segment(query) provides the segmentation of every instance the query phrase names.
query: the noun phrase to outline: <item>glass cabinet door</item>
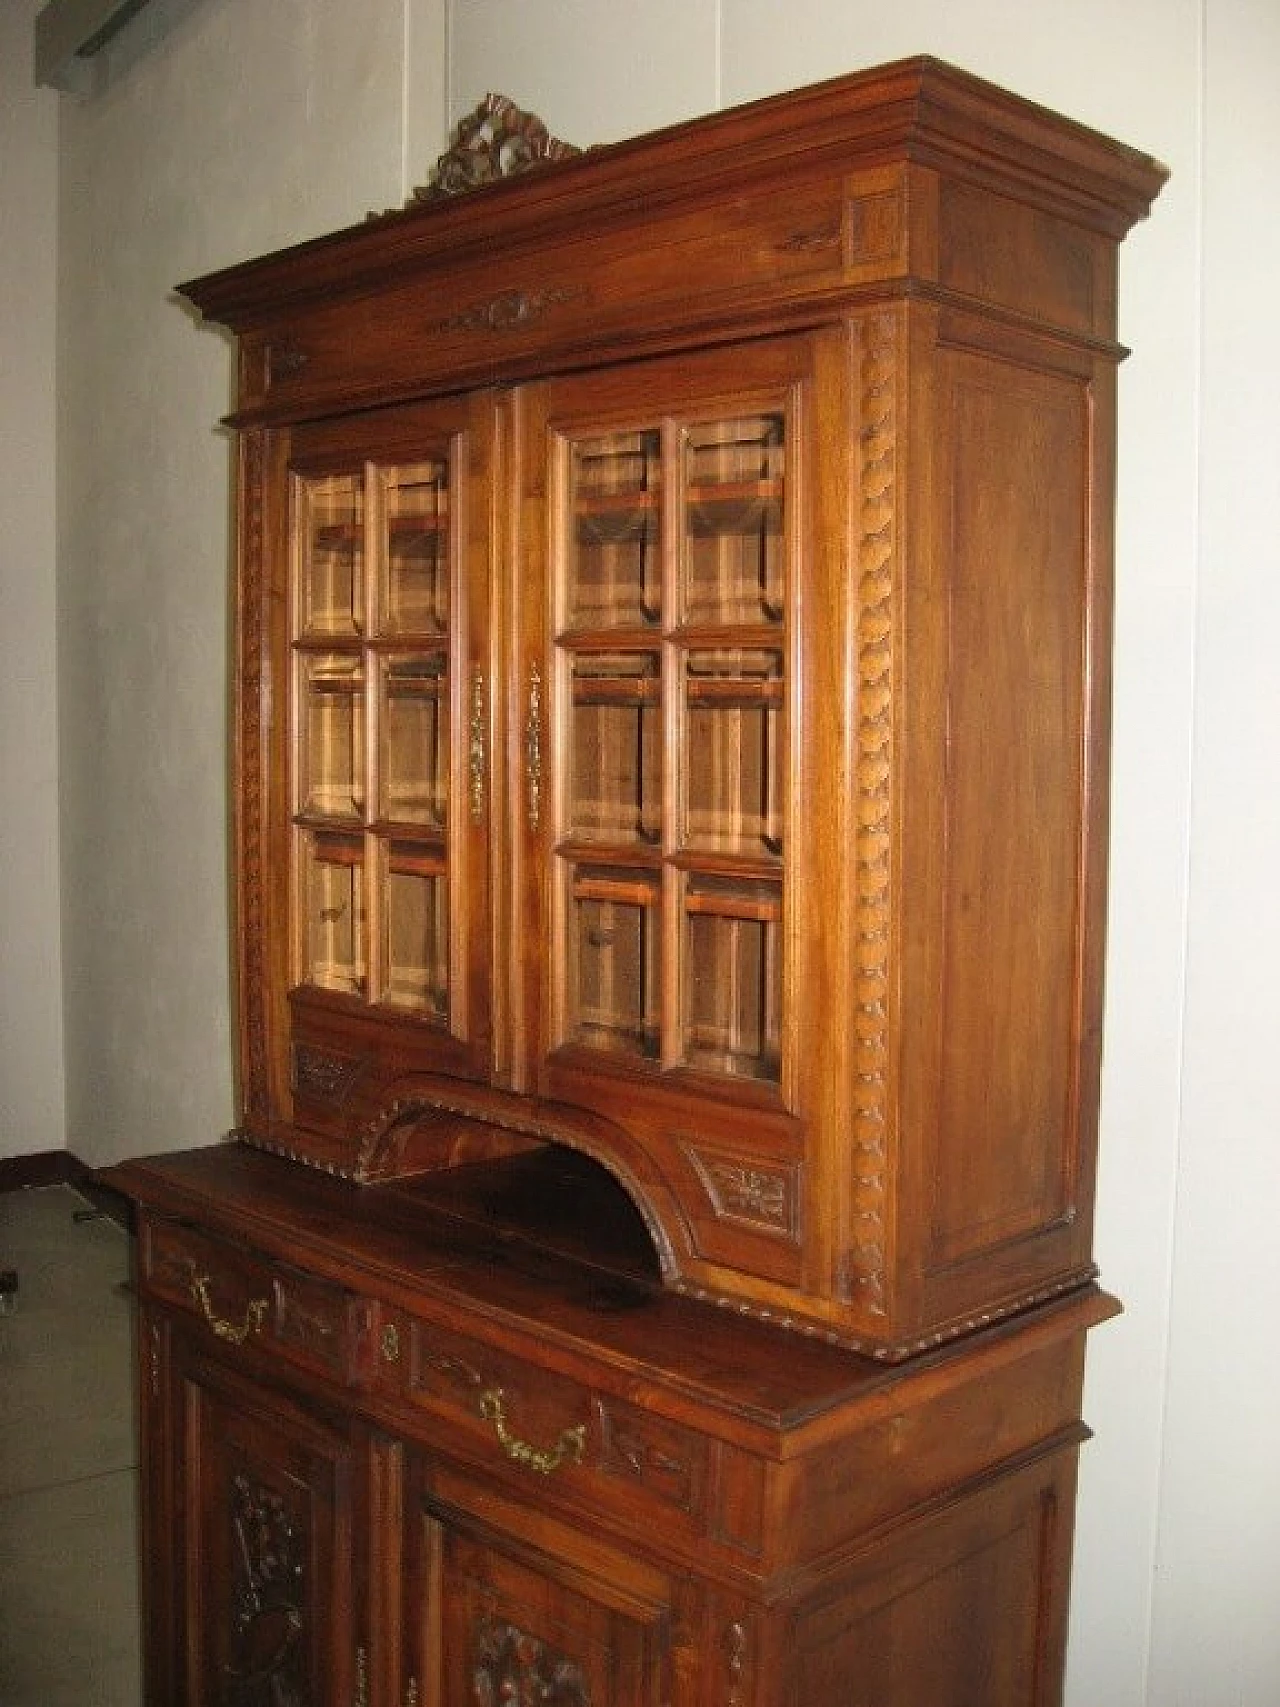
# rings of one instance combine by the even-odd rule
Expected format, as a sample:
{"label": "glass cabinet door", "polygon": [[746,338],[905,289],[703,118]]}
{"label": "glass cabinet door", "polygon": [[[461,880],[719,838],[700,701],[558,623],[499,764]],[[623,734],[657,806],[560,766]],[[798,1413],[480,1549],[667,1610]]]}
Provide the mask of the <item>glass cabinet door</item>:
{"label": "glass cabinet door", "polygon": [[787,882],[790,589],[793,394],[784,390],[741,405],[658,407],[600,430],[565,425],[552,435],[558,523],[552,549],[552,641],[558,718],[553,848],[554,1044],[666,1073],[677,1069],[782,1087],[783,921]]}
{"label": "glass cabinet door", "polygon": [[465,435],[444,433],[411,455],[350,452],[344,467],[323,466],[342,455],[341,447],[313,454],[304,435],[291,479],[293,574],[290,639],[292,682],[292,986],[322,999],[340,997],[366,1011],[399,1014],[461,1039],[467,1032],[465,915],[476,911],[463,886],[477,875],[466,842],[486,817],[488,710],[478,658],[483,622],[463,559],[462,492],[466,476]]}

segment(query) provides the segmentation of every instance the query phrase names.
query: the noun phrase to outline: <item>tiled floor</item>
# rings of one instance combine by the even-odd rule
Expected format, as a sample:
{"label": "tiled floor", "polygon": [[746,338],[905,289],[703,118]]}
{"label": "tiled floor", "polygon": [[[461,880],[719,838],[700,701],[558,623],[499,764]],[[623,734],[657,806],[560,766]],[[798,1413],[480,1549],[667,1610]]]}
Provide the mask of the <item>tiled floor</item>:
{"label": "tiled floor", "polygon": [[138,1707],[140,1696],[135,1516],[136,1480],[130,1298],[124,1288],[129,1272],[129,1240],[108,1218],[77,1220],[90,1207],[68,1187],[0,1193],[0,1269],[16,1269],[20,1278],[16,1309],[0,1315],[0,1707]]}

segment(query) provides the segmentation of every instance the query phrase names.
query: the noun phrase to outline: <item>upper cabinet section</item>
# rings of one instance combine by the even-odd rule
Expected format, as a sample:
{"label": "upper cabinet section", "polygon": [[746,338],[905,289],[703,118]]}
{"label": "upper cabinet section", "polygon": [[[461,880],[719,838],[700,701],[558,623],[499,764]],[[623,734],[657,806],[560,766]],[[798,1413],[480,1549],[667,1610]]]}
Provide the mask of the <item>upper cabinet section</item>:
{"label": "upper cabinet section", "polygon": [[815,322],[862,289],[904,285],[950,293],[1104,342],[1115,336],[1114,244],[1147,209],[1165,174],[1150,158],[939,62],[922,58],[824,83],[547,166],[461,196],[420,202],[340,233],[192,282],[183,290],[206,314],[241,332],[239,409],[244,418],[269,419],[489,382],[499,367],[507,378],[687,345],[691,337],[741,336]]}
{"label": "upper cabinet section", "polygon": [[237,808],[242,1124],[250,1141],[363,1181],[466,1164],[499,1181],[538,1173],[513,1157],[556,1143],[595,1158],[639,1208],[667,1284],[892,1358],[1090,1280],[1106,845],[1117,243],[1164,178],[1148,158],[931,60],[918,60],[816,87],[417,206],[185,286],[192,301],[240,335]]}

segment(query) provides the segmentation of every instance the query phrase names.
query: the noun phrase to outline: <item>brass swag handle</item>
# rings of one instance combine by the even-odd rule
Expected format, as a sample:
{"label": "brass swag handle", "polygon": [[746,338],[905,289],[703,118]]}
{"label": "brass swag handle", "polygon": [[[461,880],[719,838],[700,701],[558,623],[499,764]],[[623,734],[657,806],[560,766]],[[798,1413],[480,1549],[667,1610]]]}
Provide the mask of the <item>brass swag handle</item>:
{"label": "brass swag handle", "polygon": [[536,832],[539,827],[541,811],[542,777],[541,727],[542,721],[542,680],[539,665],[535,662],[530,666],[528,705],[525,733],[527,797],[527,813],[529,829]]}
{"label": "brass swag handle", "polygon": [[512,1435],[506,1425],[504,1393],[500,1388],[490,1388],[481,1393],[479,1401],[481,1415],[492,1424],[497,1438],[509,1459],[541,1475],[551,1475],[567,1462],[581,1463],[585,1446],[586,1425],[581,1424],[562,1432],[556,1445],[549,1449],[538,1449]]}
{"label": "brass swag handle", "polygon": [[198,1304],[207,1324],[218,1338],[235,1345],[243,1344],[250,1336],[262,1329],[271,1302],[266,1298],[253,1299],[246,1306],[243,1321],[238,1325],[218,1315],[214,1309],[210,1293],[211,1277],[197,1272],[193,1267],[188,1281],[191,1298]]}

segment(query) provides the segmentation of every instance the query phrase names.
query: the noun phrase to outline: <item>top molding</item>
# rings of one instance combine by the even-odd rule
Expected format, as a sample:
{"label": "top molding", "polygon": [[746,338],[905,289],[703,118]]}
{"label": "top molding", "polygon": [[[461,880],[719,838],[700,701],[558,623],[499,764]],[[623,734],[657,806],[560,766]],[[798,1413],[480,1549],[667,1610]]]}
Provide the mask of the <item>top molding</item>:
{"label": "top molding", "polygon": [[1168,170],[1149,156],[939,60],[919,57],[814,85],[577,155],[548,161],[545,169],[496,178],[466,196],[433,196],[359,225],[187,282],[180,292],[208,317],[239,332],[306,302],[350,296],[501,247],[506,253],[580,232],[585,225],[650,218],[658,212],[692,211],[711,198],[773,196],[815,175],[909,162],[984,186],[1118,240],[1148,212]]}

